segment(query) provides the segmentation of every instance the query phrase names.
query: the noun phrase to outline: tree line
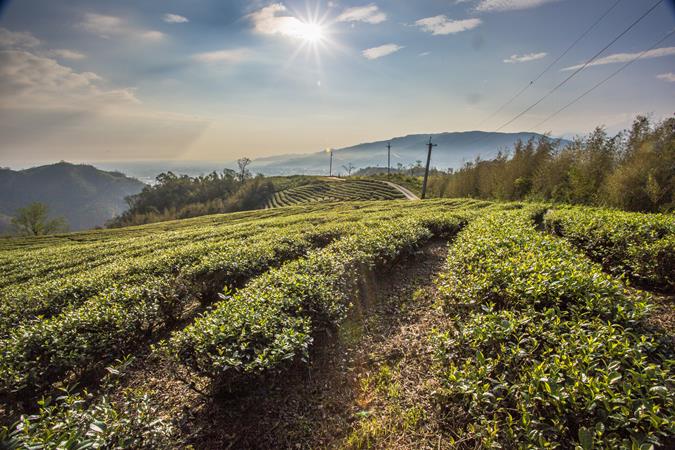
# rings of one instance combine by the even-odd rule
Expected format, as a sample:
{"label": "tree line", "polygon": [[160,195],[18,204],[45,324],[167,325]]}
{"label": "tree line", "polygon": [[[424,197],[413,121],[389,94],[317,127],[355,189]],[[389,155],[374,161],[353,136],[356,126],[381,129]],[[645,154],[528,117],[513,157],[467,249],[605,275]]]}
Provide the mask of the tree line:
{"label": "tree line", "polygon": [[157,176],[153,185],[147,186],[138,194],[125,198],[130,208],[119,216],[108,222],[107,227],[120,227],[213,214],[249,210],[259,208],[274,192],[274,184],[262,176],[253,177],[247,169],[250,159],[243,158],[238,161],[239,170],[224,169],[221,173],[213,172],[207,175],[193,177],[186,175],[177,175],[170,171]]}
{"label": "tree line", "polygon": [[614,207],[631,211],[657,212],[675,210],[675,116],[654,124],[645,116],[637,116],[630,129],[611,136],[600,126],[587,136],[576,138],[568,146],[561,146],[560,141],[547,138],[516,143],[511,153],[500,152],[495,159],[469,161],[460,169],[432,175],[429,182],[429,192],[435,197],[469,197],[499,200],[521,200],[546,201]]}

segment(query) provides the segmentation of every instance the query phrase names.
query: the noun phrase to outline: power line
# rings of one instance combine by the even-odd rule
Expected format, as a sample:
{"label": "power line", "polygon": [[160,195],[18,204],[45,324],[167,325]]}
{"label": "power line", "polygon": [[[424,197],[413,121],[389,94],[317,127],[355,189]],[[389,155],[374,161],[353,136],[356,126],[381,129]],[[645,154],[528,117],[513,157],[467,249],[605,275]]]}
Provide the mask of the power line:
{"label": "power line", "polygon": [[491,119],[501,112],[506,107],[519,97],[528,89],[533,85],[565,56],[585,37],[612,11],[615,9],[622,0],[616,0],[616,2],[608,9],[583,33],[562,53],[540,73],[532,80],[505,103],[500,106],[497,110],[488,117],[479,123],[478,127]]}
{"label": "power line", "polygon": [[638,55],[623,65],[617,70],[605,78],[564,106],[550,115],[542,121],[538,123],[534,128],[537,129],[546,122],[571,106],[612,78],[617,75],[629,66],[644,56],[647,52],[652,50],[670,37],[675,34],[675,30],[673,30],[649,48],[643,51]]}
{"label": "power line", "polygon": [[640,22],[665,0],[659,0],[629,26],[625,29],[604,47],[582,65],[576,69],[573,73],[558,84],[538,100],[524,110],[495,130],[495,131],[499,131],[512,123],[516,120],[524,115],[538,105],[564,85],[583,70],[603,53],[617,41],[632,29],[636,25]]}

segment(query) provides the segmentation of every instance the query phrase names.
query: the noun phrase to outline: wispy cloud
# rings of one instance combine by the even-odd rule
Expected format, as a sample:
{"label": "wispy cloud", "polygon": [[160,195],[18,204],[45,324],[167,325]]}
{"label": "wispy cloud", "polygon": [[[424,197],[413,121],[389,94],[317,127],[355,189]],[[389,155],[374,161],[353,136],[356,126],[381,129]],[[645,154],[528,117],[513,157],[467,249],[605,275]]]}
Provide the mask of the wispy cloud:
{"label": "wispy cloud", "polygon": [[193,55],[193,59],[200,62],[209,63],[227,63],[231,64],[240,62],[250,56],[249,50],[245,49],[225,49],[216,51],[199,53]]}
{"label": "wispy cloud", "polygon": [[105,157],[107,151],[99,144],[105,141],[105,148],[125,149],[129,158],[151,149],[157,152],[167,152],[171,155],[177,154],[193,141],[209,125],[205,120],[147,107],[139,100],[133,87],[111,86],[111,82],[97,73],[73,70],[65,60],[77,58],[82,54],[69,50],[43,50],[43,43],[29,33],[16,33],[0,28],[0,118],[0,134],[4,143],[12,143],[8,156],[12,153],[19,158],[23,155],[36,155],[35,148],[48,141],[50,145],[42,157],[51,159],[55,151],[69,155],[80,155],[82,159]]}
{"label": "wispy cloud", "polygon": [[434,35],[444,35],[453,34],[473,29],[477,27],[482,23],[481,19],[476,18],[460,20],[453,20],[444,15],[439,15],[432,17],[424,18],[416,21],[415,25]]}
{"label": "wispy cloud", "polygon": [[40,56],[53,57],[70,60],[77,60],[85,58],[85,54],[69,49],[57,49],[45,50],[41,49],[43,43],[29,32],[19,32],[11,31],[5,28],[0,28],[0,50],[29,50]]}
{"label": "wispy cloud", "polygon": [[47,55],[64,59],[71,60],[80,60],[86,58],[84,54],[73,50],[65,49],[56,49],[54,50],[50,50],[46,52]]}
{"label": "wispy cloud", "polygon": [[384,57],[394,53],[405,47],[403,47],[396,44],[386,44],[384,45],[367,49],[362,52],[363,56],[368,59],[372,60]]}
{"label": "wispy cloud", "polygon": [[188,21],[190,20],[183,16],[177,14],[169,13],[165,13],[163,17],[163,21],[167,23],[173,23],[171,24],[179,23],[183,23],[190,22]]}
{"label": "wispy cloud", "polygon": [[545,58],[548,54],[545,52],[541,52],[537,53],[530,53],[521,55],[515,54],[512,55],[508,58],[503,60],[503,62],[508,64],[528,62],[537,60]]}
{"label": "wispy cloud", "polygon": [[363,22],[371,24],[378,24],[386,21],[387,15],[383,12],[379,10],[378,6],[374,4],[370,4],[370,5],[348,8],[336,18],[336,21],[341,22]]}
{"label": "wispy cloud", "polygon": [[162,33],[154,30],[146,30],[133,27],[120,17],[104,15],[93,13],[86,13],[80,26],[87,31],[106,39],[113,37],[127,37],[145,40],[146,41],[160,41],[166,36]]}
{"label": "wispy cloud", "polygon": [[[640,59],[650,59],[675,55],[675,47],[664,47],[647,51],[641,56],[639,55],[643,52],[627,53],[620,53],[609,55],[591,62],[588,66],[594,66],[619,63],[624,63],[632,60],[640,56]],[[580,64],[560,69],[563,71],[569,71],[578,69],[584,66]]]}
{"label": "wispy cloud", "polygon": [[39,105],[43,108],[68,108],[75,107],[89,109],[107,108],[123,104],[135,104],[140,103],[131,89],[121,89],[105,90],[98,86],[102,78],[93,72],[77,72],[66,66],[59,64],[56,60],[21,50],[0,50],[0,95],[2,99],[0,106],[7,107],[23,108],[27,105]]}
{"label": "wispy cloud", "polygon": [[487,12],[497,12],[528,9],[537,7],[549,3],[555,2],[560,0],[480,0],[476,7],[475,6],[476,11]]}
{"label": "wispy cloud", "polygon": [[15,32],[4,28],[0,28],[0,48],[8,49],[9,48],[31,48],[40,45],[40,40],[35,37],[31,34],[27,32]]}
{"label": "wispy cloud", "polygon": [[666,73],[660,74],[656,76],[657,79],[662,80],[668,82],[675,82],[675,73],[671,72]]}

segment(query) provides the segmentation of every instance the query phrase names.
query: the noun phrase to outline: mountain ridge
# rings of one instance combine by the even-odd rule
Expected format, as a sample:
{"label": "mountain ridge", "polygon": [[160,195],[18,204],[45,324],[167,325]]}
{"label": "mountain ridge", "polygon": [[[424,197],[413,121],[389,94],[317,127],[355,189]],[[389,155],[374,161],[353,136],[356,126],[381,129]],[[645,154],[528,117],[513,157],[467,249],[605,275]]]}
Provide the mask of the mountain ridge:
{"label": "mountain ridge", "polygon": [[[392,167],[396,167],[398,163],[407,166],[417,161],[426,159],[426,144],[430,136],[436,145],[432,154],[432,166],[443,169],[460,167],[464,162],[474,160],[478,155],[482,158],[493,158],[500,150],[508,152],[518,140],[526,141],[531,138],[535,139],[546,138],[559,141],[565,146],[569,141],[532,132],[500,133],[474,130],[473,131],[429,133],[415,133],[383,140],[362,143],[333,150],[333,173],[340,173],[340,165],[350,163],[359,168],[373,166],[386,166],[387,160],[386,144],[392,143],[391,160]],[[284,175],[292,173],[305,173],[324,174],[328,173],[329,159],[326,150],[307,154],[288,154],[276,156],[270,156],[254,159],[251,164],[251,170],[268,175]]]}

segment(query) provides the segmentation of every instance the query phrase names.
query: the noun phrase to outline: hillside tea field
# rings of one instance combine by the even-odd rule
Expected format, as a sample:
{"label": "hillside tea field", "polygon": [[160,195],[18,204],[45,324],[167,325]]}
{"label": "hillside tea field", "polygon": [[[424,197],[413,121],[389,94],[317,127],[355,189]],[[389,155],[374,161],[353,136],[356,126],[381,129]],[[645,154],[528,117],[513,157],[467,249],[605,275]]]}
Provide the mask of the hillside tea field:
{"label": "hillside tea field", "polygon": [[[402,196],[379,185],[331,182],[339,192],[294,188],[279,193],[266,210],[203,217],[134,227],[34,238],[0,239],[0,393],[2,421],[0,435],[4,448],[246,448],[666,448],[675,444],[672,299],[675,286],[675,216],[628,213],[592,208],[456,199],[422,201],[312,202],[311,198],[333,199],[367,189],[388,200]],[[424,265],[431,247],[444,251],[445,265],[428,273],[424,280],[405,275]],[[412,352],[414,340],[426,350]],[[388,342],[396,351],[380,351]],[[303,393],[297,404],[288,400]]]}

